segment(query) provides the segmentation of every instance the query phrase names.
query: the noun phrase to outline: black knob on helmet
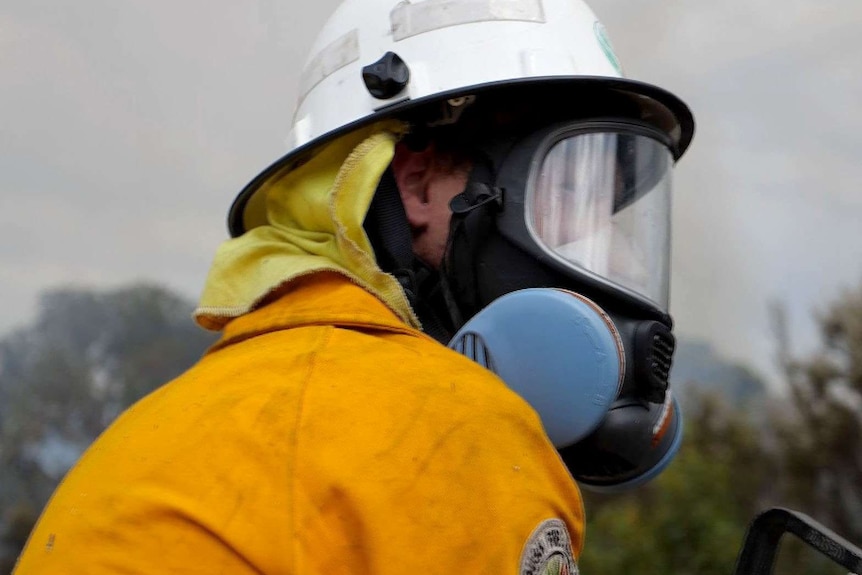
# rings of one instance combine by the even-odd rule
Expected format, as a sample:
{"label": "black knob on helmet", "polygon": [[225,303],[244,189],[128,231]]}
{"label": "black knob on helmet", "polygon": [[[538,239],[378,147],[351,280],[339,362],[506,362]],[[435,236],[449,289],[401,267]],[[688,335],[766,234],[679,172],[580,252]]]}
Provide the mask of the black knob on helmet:
{"label": "black knob on helmet", "polygon": [[362,72],[363,80],[370,94],[375,98],[383,100],[392,98],[404,90],[410,80],[410,71],[403,59],[393,52],[387,52],[380,60],[363,68]]}

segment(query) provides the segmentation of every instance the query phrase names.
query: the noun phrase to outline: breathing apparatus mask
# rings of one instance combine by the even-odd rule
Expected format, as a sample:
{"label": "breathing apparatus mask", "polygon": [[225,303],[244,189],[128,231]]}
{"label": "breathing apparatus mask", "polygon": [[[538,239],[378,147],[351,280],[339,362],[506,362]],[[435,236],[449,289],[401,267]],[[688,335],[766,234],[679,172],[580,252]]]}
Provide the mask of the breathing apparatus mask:
{"label": "breathing apparatus mask", "polygon": [[680,446],[682,430],[680,409],[667,386],[675,342],[668,313],[671,173],[675,158],[668,137],[650,124],[624,116],[603,115],[548,122],[540,128],[512,130],[475,143],[479,151],[465,190],[453,199],[449,242],[440,275],[447,316],[458,331],[448,345],[493,371],[537,410],[548,434],[575,478],[585,487],[610,493],[641,485],[665,469]]}

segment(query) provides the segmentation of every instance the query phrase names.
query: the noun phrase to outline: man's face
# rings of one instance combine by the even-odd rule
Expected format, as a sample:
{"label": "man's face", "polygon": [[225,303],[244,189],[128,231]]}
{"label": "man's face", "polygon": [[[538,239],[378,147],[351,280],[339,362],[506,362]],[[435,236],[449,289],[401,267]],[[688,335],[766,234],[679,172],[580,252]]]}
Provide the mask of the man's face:
{"label": "man's face", "polygon": [[469,174],[469,166],[452,166],[451,162],[437,154],[432,145],[418,153],[399,143],[392,166],[413,236],[413,251],[422,261],[435,269],[439,268],[446,250],[451,214],[449,204],[453,197],[465,190]]}

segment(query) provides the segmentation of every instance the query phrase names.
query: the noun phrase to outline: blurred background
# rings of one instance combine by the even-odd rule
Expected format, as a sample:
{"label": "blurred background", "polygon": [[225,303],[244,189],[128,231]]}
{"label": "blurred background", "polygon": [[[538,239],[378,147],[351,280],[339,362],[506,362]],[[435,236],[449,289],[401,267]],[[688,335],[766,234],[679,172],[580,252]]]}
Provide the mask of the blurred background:
{"label": "blurred background", "polygon": [[[681,343],[672,380],[685,399],[689,439],[677,463],[654,485],[631,497],[589,499],[591,522],[582,568],[597,571],[729,573],[748,518],[765,505],[786,504],[801,508],[849,538],[862,541],[862,167],[862,4],[857,0],[667,0],[663,2],[592,0],[591,5],[607,27],[628,76],[674,91],[694,109],[698,124],[694,144],[676,171],[672,307]],[[8,565],[54,485],[89,442],[125,405],[191,364],[212,339],[194,328],[188,318],[216,246],[226,238],[225,214],[238,189],[281,154],[291,117],[299,70],[315,33],[338,1],[188,0],[184,2],[13,0],[0,4],[0,370],[0,553]],[[790,549],[795,571],[823,572],[817,559],[801,561]]]}

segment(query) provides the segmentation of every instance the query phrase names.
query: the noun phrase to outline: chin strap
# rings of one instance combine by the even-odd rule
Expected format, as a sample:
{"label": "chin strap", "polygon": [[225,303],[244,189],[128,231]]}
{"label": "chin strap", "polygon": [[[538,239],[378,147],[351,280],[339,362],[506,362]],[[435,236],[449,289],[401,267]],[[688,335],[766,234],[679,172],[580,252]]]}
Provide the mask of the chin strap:
{"label": "chin strap", "polygon": [[441,281],[441,275],[415,257],[412,247],[412,234],[394,176],[390,168],[382,176],[364,222],[364,228],[374,250],[378,265],[384,271],[393,275],[399,282],[411,306],[422,324],[423,331],[440,342],[447,343],[455,331],[453,320],[435,311],[449,308],[445,304],[445,287]]}

